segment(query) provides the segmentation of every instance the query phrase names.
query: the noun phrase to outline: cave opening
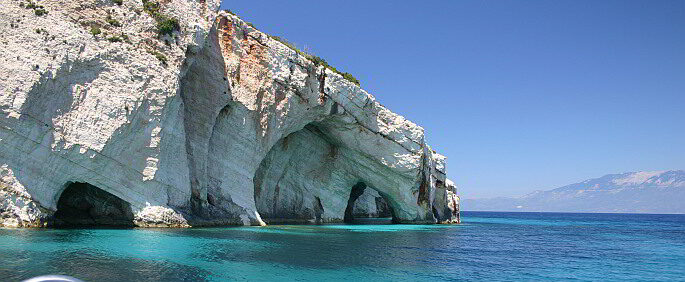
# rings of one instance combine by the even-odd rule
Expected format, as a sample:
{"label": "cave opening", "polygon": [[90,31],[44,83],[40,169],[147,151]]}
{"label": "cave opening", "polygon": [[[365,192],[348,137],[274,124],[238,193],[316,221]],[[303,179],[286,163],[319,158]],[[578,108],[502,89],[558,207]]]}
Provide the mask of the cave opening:
{"label": "cave opening", "polygon": [[383,196],[374,189],[368,186],[363,182],[359,182],[352,187],[345,212],[344,219],[344,223],[363,224],[388,224],[393,222],[393,212],[385,197]]}
{"label": "cave opening", "polygon": [[388,224],[394,222],[395,216],[392,206],[396,204],[384,189],[377,189],[376,185],[392,185],[391,181],[373,174],[377,170],[367,157],[354,149],[354,140],[346,139],[349,130],[358,130],[354,127],[348,128],[332,119],[313,122],[277,141],[262,160],[253,178],[254,188],[254,199],[257,213],[266,224],[315,224],[338,223],[369,224]]}
{"label": "cave opening", "polygon": [[358,198],[363,194],[365,189],[366,189],[366,184],[362,183],[364,182],[359,182],[352,187],[345,212],[344,218],[344,222],[348,223],[352,223],[354,220],[354,210],[355,204]]}
{"label": "cave opening", "polygon": [[336,179],[335,175],[342,172],[335,167],[339,157],[335,141],[330,139],[315,123],[310,123],[302,128],[281,138],[271,147],[266,155],[262,160],[253,178],[254,188],[254,198],[258,214],[266,224],[318,224],[342,221],[345,204],[337,200],[343,197],[347,197],[349,188],[342,185],[335,185]]}
{"label": "cave opening", "polygon": [[134,227],[134,216],[130,204],[118,197],[95,186],[88,183],[76,182],[69,182],[61,194],[57,204],[57,209],[54,215],[54,227]]}

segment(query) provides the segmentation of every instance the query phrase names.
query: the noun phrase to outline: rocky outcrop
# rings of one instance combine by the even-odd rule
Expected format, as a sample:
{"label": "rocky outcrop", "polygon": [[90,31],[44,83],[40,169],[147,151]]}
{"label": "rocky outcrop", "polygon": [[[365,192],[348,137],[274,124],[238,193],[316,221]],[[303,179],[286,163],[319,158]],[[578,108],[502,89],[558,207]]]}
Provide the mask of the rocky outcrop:
{"label": "rocky outcrop", "polygon": [[[100,192],[88,192],[90,207],[69,205],[72,215],[78,211],[123,220],[137,226],[176,227],[211,225],[261,225],[272,222],[342,222],[350,203],[352,188],[360,183],[383,199],[395,222],[416,223],[457,222],[456,189],[446,178],[445,157],[434,152],[425,142],[423,129],[382,106],[368,93],[331,70],[312,61],[229,13],[216,11],[219,1],[123,1],[122,5],[107,1],[38,1],[27,9],[29,2],[0,0],[0,60],[0,86],[3,92],[0,102],[0,186],[0,226],[43,226],[59,223],[60,203],[74,203],[67,188],[75,182]],[[167,33],[160,32],[161,19],[177,19],[178,27]],[[97,206],[99,199],[115,199],[116,206]],[[38,5],[48,14],[35,12]]]}

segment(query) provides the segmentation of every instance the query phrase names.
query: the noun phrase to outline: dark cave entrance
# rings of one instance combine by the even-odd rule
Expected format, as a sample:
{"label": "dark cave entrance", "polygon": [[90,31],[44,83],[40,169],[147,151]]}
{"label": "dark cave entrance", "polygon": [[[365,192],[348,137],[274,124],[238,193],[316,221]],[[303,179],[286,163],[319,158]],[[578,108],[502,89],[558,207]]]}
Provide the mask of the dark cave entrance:
{"label": "dark cave entrance", "polygon": [[87,183],[73,182],[68,184],[60,196],[57,205],[57,210],[54,215],[54,227],[133,227],[134,216],[130,204],[120,198],[97,187]]}
{"label": "dark cave entrance", "polygon": [[[367,186],[364,182],[359,182],[352,187],[345,212],[344,219],[344,223],[365,224],[388,224],[393,222],[394,215],[392,210],[385,197],[381,195],[374,189]],[[370,195],[365,195],[366,193]]]}

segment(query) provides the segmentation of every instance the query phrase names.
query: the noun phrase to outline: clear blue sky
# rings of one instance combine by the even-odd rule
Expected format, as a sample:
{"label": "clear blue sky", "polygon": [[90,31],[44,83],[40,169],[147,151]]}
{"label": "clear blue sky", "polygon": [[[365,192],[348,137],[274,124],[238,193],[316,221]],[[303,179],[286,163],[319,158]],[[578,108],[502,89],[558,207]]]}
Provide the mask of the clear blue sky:
{"label": "clear blue sky", "polygon": [[549,189],[605,174],[642,170],[685,169],[685,1],[596,1],[592,0],[548,1],[471,0],[467,1],[226,1],[221,6],[233,11],[265,32],[283,37],[318,55],[340,70],[352,73],[360,80],[363,87],[389,108],[423,126],[429,143],[448,158],[449,175],[459,186],[463,198],[522,195],[536,189]]}

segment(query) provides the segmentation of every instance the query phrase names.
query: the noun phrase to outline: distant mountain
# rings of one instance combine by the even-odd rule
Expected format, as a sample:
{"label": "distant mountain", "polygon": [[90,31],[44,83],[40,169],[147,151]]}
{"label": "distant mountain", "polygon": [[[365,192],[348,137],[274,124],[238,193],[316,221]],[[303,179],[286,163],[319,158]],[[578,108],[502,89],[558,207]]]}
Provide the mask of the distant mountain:
{"label": "distant mountain", "polygon": [[597,212],[620,213],[685,213],[685,170],[672,170],[670,171],[636,172],[617,174],[612,174],[546,191],[536,191],[522,197],[508,198],[504,197],[483,199],[462,199],[462,209],[468,211],[535,211],[558,212]]}

